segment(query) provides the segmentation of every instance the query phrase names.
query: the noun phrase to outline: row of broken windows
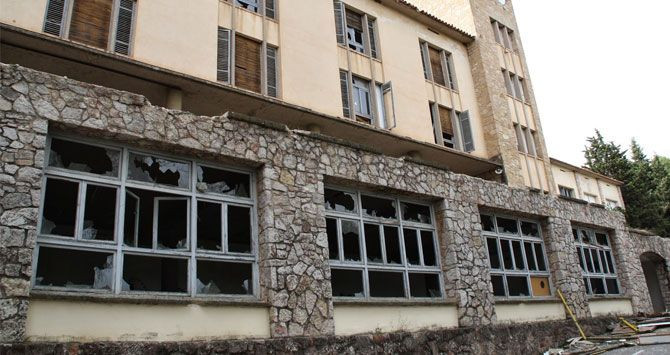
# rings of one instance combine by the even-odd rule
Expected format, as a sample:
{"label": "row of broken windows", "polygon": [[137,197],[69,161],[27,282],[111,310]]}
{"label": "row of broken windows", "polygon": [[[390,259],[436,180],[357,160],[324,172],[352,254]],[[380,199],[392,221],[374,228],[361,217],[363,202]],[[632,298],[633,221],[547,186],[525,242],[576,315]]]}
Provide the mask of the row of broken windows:
{"label": "row of broken windows", "polygon": [[576,255],[582,270],[585,289],[588,294],[618,294],[620,293],[614,260],[608,235],[606,233],[583,228],[573,228],[572,231],[576,246]]}

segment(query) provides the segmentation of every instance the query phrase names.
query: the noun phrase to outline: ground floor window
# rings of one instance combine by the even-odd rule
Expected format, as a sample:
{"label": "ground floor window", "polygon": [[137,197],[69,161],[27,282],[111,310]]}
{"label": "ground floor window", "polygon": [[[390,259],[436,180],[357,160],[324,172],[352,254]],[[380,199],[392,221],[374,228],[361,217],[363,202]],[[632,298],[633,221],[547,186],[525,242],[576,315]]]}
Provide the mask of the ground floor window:
{"label": "ground floor window", "polygon": [[258,290],[255,213],[252,173],[130,148],[50,136],[41,199],[34,273],[32,282],[35,289],[118,293],[174,293],[188,295],[257,295]]}
{"label": "ground floor window", "polygon": [[481,219],[483,234],[486,242],[490,267],[491,281],[493,288],[494,295],[504,297],[534,297],[551,295],[550,276],[540,225],[537,221],[525,220],[492,214],[481,214]]}
{"label": "ground floor window", "polygon": [[606,232],[593,230],[584,228],[573,228],[572,232],[575,240],[577,257],[583,272],[583,278],[584,284],[587,294],[619,294],[620,290],[617,277],[616,270],[609,237]]}
{"label": "ground floor window", "polygon": [[381,196],[336,188],[325,188],[326,221],[329,249],[333,297],[366,298],[443,298],[439,251],[432,208],[428,205]]}

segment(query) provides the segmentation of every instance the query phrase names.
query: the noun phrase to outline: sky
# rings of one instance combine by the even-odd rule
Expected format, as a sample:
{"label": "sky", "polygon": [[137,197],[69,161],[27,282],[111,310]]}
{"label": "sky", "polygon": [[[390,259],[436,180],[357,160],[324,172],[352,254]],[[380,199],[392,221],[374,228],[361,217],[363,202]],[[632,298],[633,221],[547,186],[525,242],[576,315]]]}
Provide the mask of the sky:
{"label": "sky", "polygon": [[514,7],[542,125],[550,156],[577,165],[585,164],[583,153],[587,137],[593,136],[595,128],[599,130],[607,140],[611,140],[625,148],[629,146],[631,139],[635,137],[649,157],[655,154],[670,157],[670,23],[667,18],[670,13],[670,1],[666,0],[565,0],[559,1],[537,0],[513,0]]}

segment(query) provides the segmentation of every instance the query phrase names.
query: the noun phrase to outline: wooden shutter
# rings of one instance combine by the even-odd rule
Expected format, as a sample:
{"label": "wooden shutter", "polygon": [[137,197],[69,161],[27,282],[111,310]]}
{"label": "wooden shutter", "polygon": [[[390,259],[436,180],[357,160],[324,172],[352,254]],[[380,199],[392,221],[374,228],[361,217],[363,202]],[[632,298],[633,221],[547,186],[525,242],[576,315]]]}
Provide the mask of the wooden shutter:
{"label": "wooden shutter", "polygon": [[64,14],[65,6],[65,0],[49,0],[47,7],[44,25],[43,30],[46,33],[58,36],[61,36],[62,26]]}
{"label": "wooden shutter", "polygon": [[135,1],[133,0],[120,0],[119,5],[116,27],[115,42],[114,52],[127,55],[130,53],[130,42],[133,16]]}
{"label": "wooden shutter", "polygon": [[381,86],[386,118],[388,120],[391,116],[393,124],[387,123],[386,127],[388,130],[395,128],[397,125],[395,113],[395,102],[392,85],[391,81],[385,83]]}
{"label": "wooden shutter", "polygon": [[267,46],[266,51],[266,75],[267,95],[273,97],[277,97],[278,93],[277,86],[277,48]]}
{"label": "wooden shutter", "polygon": [[439,145],[443,145],[443,142],[441,128],[439,123],[437,122],[439,115],[437,111],[437,105],[433,103],[429,103],[429,108],[431,119],[432,127],[433,125],[435,143]]}
{"label": "wooden shutter", "polygon": [[275,1],[273,0],[265,0],[265,13],[266,17],[273,19],[275,19],[276,14],[275,9]]}
{"label": "wooden shutter", "polygon": [[346,26],[349,27],[353,28],[361,32],[363,32],[363,16],[357,13],[347,9],[345,12],[346,12]]}
{"label": "wooden shutter", "polygon": [[113,0],[75,0],[71,17],[69,35],[69,39],[91,46],[103,49],[107,49],[108,45],[109,31]]}
{"label": "wooden shutter", "polygon": [[226,83],[230,83],[230,30],[220,27],[218,29],[217,54],[217,80]]}
{"label": "wooden shutter", "polygon": [[376,43],[375,24],[375,20],[369,19],[368,17],[368,29],[370,48],[370,53],[373,58],[378,58],[378,55]]}
{"label": "wooden shutter", "polygon": [[442,65],[441,53],[439,50],[429,47],[428,49],[430,62],[431,66],[431,70],[433,75],[433,81],[440,85],[446,86],[445,78]]}
{"label": "wooden shutter", "polygon": [[336,33],[337,43],[342,45],[346,45],[344,16],[343,14],[344,10],[344,7],[341,1],[336,0],[334,3],[334,13],[335,17]]}
{"label": "wooden shutter", "polygon": [[235,86],[259,93],[261,92],[261,43],[255,41],[241,36],[236,36],[235,41]]}
{"label": "wooden shutter", "polygon": [[459,118],[461,131],[461,135],[463,144],[463,150],[467,152],[474,151],[475,147],[472,133],[471,124],[468,111],[464,111],[459,114]]}
{"label": "wooden shutter", "polygon": [[451,118],[451,112],[449,109],[439,106],[438,105],[438,109],[440,121],[441,131],[444,132],[448,133],[453,136],[454,134],[453,126]]}
{"label": "wooden shutter", "polygon": [[351,113],[350,110],[349,93],[348,78],[348,74],[346,71],[340,70],[340,79],[341,93],[342,99],[343,113],[344,117],[350,117]]}

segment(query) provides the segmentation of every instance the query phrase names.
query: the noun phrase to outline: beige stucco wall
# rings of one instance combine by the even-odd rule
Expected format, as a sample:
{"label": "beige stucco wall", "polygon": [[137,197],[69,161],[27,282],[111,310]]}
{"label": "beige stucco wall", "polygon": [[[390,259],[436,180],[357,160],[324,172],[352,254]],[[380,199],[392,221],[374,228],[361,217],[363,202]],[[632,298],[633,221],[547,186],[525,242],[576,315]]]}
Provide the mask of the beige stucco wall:
{"label": "beige stucco wall", "polygon": [[602,180],[598,180],[598,184],[603,196],[603,204],[609,199],[610,200],[617,201],[619,207],[624,207],[624,206],[620,192],[620,188],[610,183],[606,182]]}
{"label": "beige stucco wall", "polygon": [[0,22],[20,27],[37,32],[42,32],[47,0],[0,0]]}
{"label": "beige stucco wall", "polygon": [[575,197],[579,198],[578,193],[577,185],[574,174],[572,171],[565,168],[554,165],[552,165],[552,171],[558,190],[558,185],[566,187],[571,188],[575,191]]}
{"label": "beige stucco wall", "polygon": [[593,316],[615,315],[628,315],[633,314],[632,306],[630,300],[624,299],[590,299],[589,302],[589,307],[590,311]]}
{"label": "beige stucco wall", "polygon": [[399,306],[382,306],[336,305],[334,309],[335,335],[345,335],[374,332],[390,332],[402,330],[409,331],[431,328],[446,328],[458,326],[458,318],[457,307],[453,305]]}
{"label": "beige stucco wall", "polygon": [[530,322],[537,321],[556,320],[565,319],[566,315],[563,305],[559,302],[529,302],[527,303],[520,303],[498,304],[495,305],[495,310],[497,317],[497,323],[503,323]]}
{"label": "beige stucco wall", "polygon": [[469,33],[474,34],[476,33],[469,0],[407,0],[411,3],[421,8],[430,13],[443,19],[457,27]]}
{"label": "beige stucco wall", "polygon": [[172,341],[223,338],[244,338],[251,337],[265,338],[270,336],[269,321],[269,311],[267,307],[210,306],[188,305],[152,305],[63,301],[31,300],[29,305],[26,335],[32,341],[44,340],[51,341],[66,341],[70,340],[81,341],[110,340],[139,341],[143,340],[158,341]]}

